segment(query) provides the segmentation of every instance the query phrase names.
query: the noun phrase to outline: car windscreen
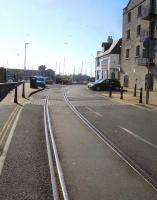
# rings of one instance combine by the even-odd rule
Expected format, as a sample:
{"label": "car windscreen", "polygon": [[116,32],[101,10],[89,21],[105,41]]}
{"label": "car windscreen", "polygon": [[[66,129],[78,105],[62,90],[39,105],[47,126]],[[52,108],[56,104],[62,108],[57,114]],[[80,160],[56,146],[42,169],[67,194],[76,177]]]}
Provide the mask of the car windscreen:
{"label": "car windscreen", "polygon": [[105,80],[102,79],[97,82],[95,83],[101,83]]}
{"label": "car windscreen", "polygon": [[44,81],[44,78],[37,78],[37,81]]}

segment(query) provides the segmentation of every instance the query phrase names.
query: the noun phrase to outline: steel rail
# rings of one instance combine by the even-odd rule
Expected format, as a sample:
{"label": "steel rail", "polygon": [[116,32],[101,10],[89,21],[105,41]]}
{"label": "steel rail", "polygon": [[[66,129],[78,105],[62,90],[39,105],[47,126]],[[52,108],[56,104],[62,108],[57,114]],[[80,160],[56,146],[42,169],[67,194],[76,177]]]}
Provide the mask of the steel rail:
{"label": "steel rail", "polygon": [[113,144],[111,140],[104,135],[103,132],[102,132],[92,124],[81,114],[69,100],[66,93],[67,93],[65,89],[64,93],[64,97],[65,101],[69,106],[74,113],[92,130],[100,139],[116,153],[121,159],[125,162],[139,175],[156,191],[157,191],[157,180],[154,178],[145,170],[131,158],[125,153]]}
{"label": "steel rail", "polygon": [[47,100],[46,98],[44,105],[44,121],[45,133],[46,141],[47,151],[49,164],[50,172],[51,180],[52,188],[53,196],[54,200],[59,200],[59,196],[58,193],[56,180],[55,176],[55,172],[53,164],[52,155],[50,145],[48,134],[48,130],[47,121],[46,110]]}
{"label": "steel rail", "polygon": [[[49,96],[46,97],[46,102],[44,106],[44,111],[47,121],[47,122],[46,126],[48,131],[46,132],[49,132],[51,141],[50,142],[49,140],[49,144],[51,143],[53,151],[55,163],[56,165],[58,175],[61,188],[63,197],[64,200],[69,200],[69,196],[67,190],[64,178],[63,172],[59,158],[57,149],[54,137],[54,132],[53,134],[52,126],[49,113],[48,104],[48,100]],[[51,160],[52,158],[52,153],[51,155]]]}

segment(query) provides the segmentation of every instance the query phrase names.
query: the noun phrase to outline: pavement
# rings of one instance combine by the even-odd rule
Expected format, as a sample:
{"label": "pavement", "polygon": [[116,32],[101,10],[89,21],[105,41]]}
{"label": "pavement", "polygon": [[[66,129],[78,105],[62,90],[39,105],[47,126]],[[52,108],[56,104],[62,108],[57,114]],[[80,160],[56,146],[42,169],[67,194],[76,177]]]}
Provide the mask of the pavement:
{"label": "pavement", "polygon": [[[28,99],[31,93],[33,93],[39,90],[41,90],[41,87],[40,89],[38,88],[39,89],[30,88],[30,83],[25,83],[25,98],[22,97],[22,86],[23,88],[22,84],[19,86],[18,87],[17,93],[18,103],[21,104],[25,104],[23,103],[28,102],[29,99]],[[13,104],[14,102],[15,89],[11,91],[10,90],[10,94],[9,92],[8,94],[1,102],[0,100],[0,105],[4,105]]]}
{"label": "pavement", "polygon": [[23,107],[24,104],[29,102],[29,96],[35,92],[42,90],[40,89],[36,89],[30,88],[30,84],[29,83],[25,83],[25,98],[22,97],[22,85],[18,86],[17,94],[18,104],[14,103],[14,100],[15,90],[10,91],[6,97],[1,101],[0,102],[0,154],[1,154],[3,149],[10,130],[17,114],[21,107]]}
{"label": "pavement", "polygon": [[[146,91],[143,91],[142,103],[139,103],[140,97],[140,90],[137,90],[136,97],[134,95],[134,90],[132,89],[125,88],[123,89],[128,91],[126,92],[124,92],[123,95],[123,100],[120,99],[120,92],[117,92],[113,91],[112,94],[112,100],[118,101],[121,102],[135,106],[136,106],[148,109],[157,109],[157,92],[154,92],[150,91],[149,96],[149,104],[146,104]],[[105,92],[102,94],[106,97],[110,96],[109,95],[109,92]]]}

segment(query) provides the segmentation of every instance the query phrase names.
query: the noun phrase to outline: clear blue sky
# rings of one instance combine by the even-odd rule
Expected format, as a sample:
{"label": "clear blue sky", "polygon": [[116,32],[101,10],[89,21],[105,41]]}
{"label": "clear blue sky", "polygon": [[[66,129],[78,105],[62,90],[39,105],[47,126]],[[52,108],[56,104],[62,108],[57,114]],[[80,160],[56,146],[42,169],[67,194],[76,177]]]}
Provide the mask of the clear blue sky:
{"label": "clear blue sky", "polygon": [[121,37],[122,31],[122,10],[127,4],[129,0],[111,0],[113,1],[105,0],[0,0],[0,66],[15,68],[23,68],[24,52],[24,43],[29,42],[27,49],[27,68],[36,70],[39,65],[44,64],[49,68],[56,70],[56,61],[58,66],[57,71],[59,70],[59,62],[60,64],[60,71],[63,72],[63,62],[65,56],[65,71],[68,73],[73,72],[74,64],[76,73],[80,70],[83,60],[83,72],[87,71],[90,75],[91,67],[91,61],[93,66],[93,74],[95,61],[94,59],[97,50],[101,50],[101,43],[106,40],[108,35],[112,35],[115,40]]}

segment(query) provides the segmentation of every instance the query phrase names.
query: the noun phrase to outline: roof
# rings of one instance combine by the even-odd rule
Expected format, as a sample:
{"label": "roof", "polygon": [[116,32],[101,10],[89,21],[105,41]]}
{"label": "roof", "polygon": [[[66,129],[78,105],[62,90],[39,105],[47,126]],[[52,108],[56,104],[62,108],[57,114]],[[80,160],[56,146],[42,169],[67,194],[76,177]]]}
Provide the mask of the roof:
{"label": "roof", "polygon": [[127,10],[130,5],[134,7],[137,5],[139,5],[146,0],[129,0],[128,4],[127,5],[123,10],[124,12],[127,11]]}
{"label": "roof", "polygon": [[110,47],[109,49],[104,52],[101,53],[96,56],[96,58],[99,58],[109,54],[118,54],[118,53],[114,51],[117,46],[118,48],[118,44],[120,48],[121,40],[121,39],[118,40],[114,41]]}
{"label": "roof", "polygon": [[127,3],[126,9],[128,7],[132,0],[129,0],[128,5]]}

